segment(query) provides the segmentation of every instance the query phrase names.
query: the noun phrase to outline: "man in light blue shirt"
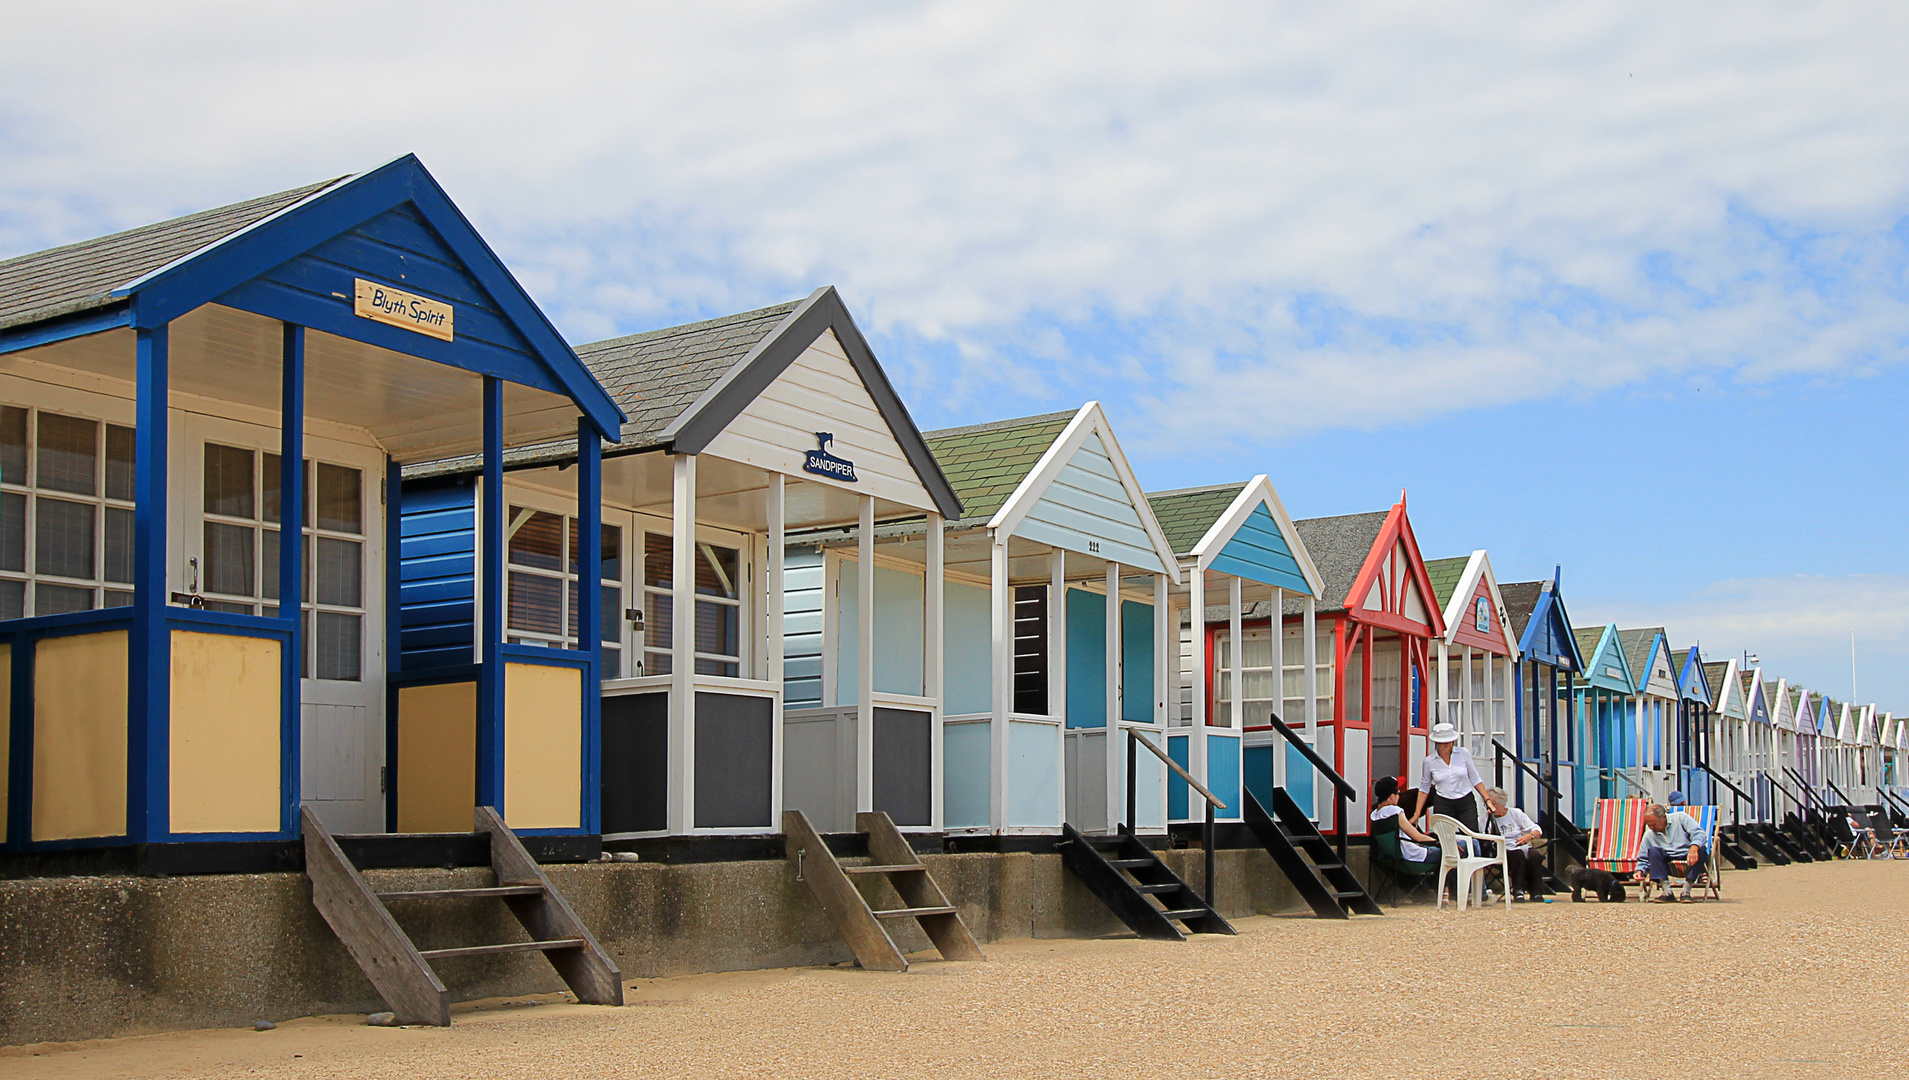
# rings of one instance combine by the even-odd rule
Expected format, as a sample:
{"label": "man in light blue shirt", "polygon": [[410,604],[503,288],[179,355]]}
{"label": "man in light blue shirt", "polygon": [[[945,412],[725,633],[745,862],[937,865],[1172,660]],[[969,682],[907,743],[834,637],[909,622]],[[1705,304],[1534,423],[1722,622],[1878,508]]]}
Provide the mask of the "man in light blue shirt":
{"label": "man in light blue shirt", "polygon": [[[1646,827],[1637,863],[1637,878],[1640,883],[1647,879],[1663,884],[1667,882],[1671,863],[1683,863],[1685,882],[1682,899],[1689,902],[1693,882],[1703,873],[1709,838],[1691,815],[1682,810],[1667,813],[1664,806],[1654,803],[1646,810],[1643,821]],[[1677,902],[1667,886],[1657,902]]]}

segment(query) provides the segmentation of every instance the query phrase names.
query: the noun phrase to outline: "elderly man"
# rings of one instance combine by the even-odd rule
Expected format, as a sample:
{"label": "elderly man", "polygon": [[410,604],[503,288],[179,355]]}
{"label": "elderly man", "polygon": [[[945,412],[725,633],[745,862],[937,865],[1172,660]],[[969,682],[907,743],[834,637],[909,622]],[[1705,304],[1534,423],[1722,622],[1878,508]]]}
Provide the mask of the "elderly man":
{"label": "elderly man", "polygon": [[1682,810],[1668,811],[1662,804],[1652,804],[1643,815],[1646,829],[1638,857],[1636,879],[1641,884],[1648,879],[1665,886],[1657,902],[1665,903],[1678,902],[1666,883],[1672,864],[1681,864],[1685,880],[1681,899],[1687,903],[1691,898],[1692,883],[1703,873],[1709,838],[1691,815]]}
{"label": "elderly man", "polygon": [[1502,788],[1492,787],[1485,791],[1486,804],[1494,826],[1505,839],[1510,880],[1507,884],[1518,901],[1550,903],[1549,897],[1544,894],[1544,863],[1535,846],[1542,843],[1542,832],[1536,823],[1520,809],[1510,805],[1507,793]]}

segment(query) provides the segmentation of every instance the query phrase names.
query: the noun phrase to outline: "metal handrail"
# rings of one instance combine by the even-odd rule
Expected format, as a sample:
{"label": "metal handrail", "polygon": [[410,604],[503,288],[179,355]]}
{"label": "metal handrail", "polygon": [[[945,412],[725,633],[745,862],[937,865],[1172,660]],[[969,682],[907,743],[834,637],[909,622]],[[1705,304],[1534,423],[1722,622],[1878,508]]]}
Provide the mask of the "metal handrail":
{"label": "metal handrail", "polygon": [[1733,793],[1732,808],[1732,828],[1741,828],[1741,822],[1738,810],[1740,802],[1749,802],[1754,809],[1754,801],[1735,784],[1712,768],[1707,761],[1700,760],[1696,763],[1712,778],[1725,786]]}
{"label": "metal handrail", "polygon": [[1851,807],[1863,805],[1856,802],[1832,780],[1825,778],[1825,782],[1827,786],[1844,800],[1843,806],[1847,807]]}
{"label": "metal handrail", "polygon": [[1784,773],[1789,776],[1808,797],[1806,805],[1810,808],[1821,810],[1822,800],[1813,787],[1801,773],[1791,766],[1785,765],[1783,769]]}
{"label": "metal handrail", "polygon": [[1126,770],[1127,774],[1127,829],[1137,835],[1137,760],[1136,743],[1145,747],[1203,797],[1205,808],[1202,843],[1205,852],[1203,884],[1209,904],[1215,901],[1215,808],[1226,809],[1226,804],[1162,750],[1140,734],[1139,729],[1127,728],[1128,738]]}
{"label": "metal handrail", "polygon": [[1539,784],[1547,794],[1548,811],[1546,817],[1551,843],[1547,847],[1546,857],[1547,867],[1553,876],[1557,875],[1561,840],[1572,839],[1577,856],[1582,858],[1585,853],[1573,838],[1568,838],[1559,827],[1560,816],[1559,805],[1563,796],[1561,791],[1535,768],[1521,759],[1516,752],[1494,737],[1493,742],[1495,759],[1494,766],[1496,786],[1503,787],[1503,763],[1508,757],[1517,770],[1529,776]]}
{"label": "metal handrail", "polygon": [[1315,749],[1275,714],[1268,713],[1269,726],[1300,751],[1304,759],[1332,785],[1335,802],[1335,847],[1341,863],[1347,864],[1348,801],[1356,802],[1359,796],[1358,790],[1331,765],[1318,755]]}
{"label": "metal handrail", "polygon": [[1609,768],[1599,768],[1600,778],[1608,776],[1621,780],[1645,798],[1652,798],[1651,791],[1638,781],[1634,779],[1621,767],[1611,767]]}
{"label": "metal handrail", "polygon": [[[1535,768],[1520,758],[1516,751],[1510,749],[1498,740],[1494,739],[1495,756],[1500,767],[1505,759],[1509,758],[1516,768],[1532,778],[1553,795],[1562,799],[1562,793]],[[1502,786],[1503,781],[1501,775],[1495,778],[1497,785]]]}

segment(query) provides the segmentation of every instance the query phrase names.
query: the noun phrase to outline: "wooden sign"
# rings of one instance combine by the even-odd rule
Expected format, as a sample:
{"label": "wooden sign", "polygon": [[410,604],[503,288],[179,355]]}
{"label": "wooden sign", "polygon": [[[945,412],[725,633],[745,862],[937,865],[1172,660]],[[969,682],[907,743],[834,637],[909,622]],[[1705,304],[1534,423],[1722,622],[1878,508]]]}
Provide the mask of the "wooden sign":
{"label": "wooden sign", "polygon": [[454,309],[452,305],[395,289],[389,286],[356,278],[354,309],[356,315],[411,330],[446,341],[453,340]]}

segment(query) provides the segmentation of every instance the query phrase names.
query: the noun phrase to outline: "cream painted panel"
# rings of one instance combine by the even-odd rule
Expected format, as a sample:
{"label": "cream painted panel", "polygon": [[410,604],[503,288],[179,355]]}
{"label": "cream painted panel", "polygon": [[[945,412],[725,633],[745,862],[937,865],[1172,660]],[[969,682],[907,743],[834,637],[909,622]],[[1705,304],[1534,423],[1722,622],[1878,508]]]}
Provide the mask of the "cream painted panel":
{"label": "cream painted panel", "polygon": [[460,682],[400,688],[398,696],[396,783],[397,807],[395,830],[401,832],[469,832],[473,825],[475,805],[476,725],[476,682]]}
{"label": "cream painted panel", "polygon": [[[831,331],[826,332],[773,381],[704,451],[709,454],[927,510],[934,504],[866,388]],[[830,451],[854,464],[860,483],[845,484],[801,471],[804,457],[816,445],[815,432],[828,431],[837,437]]]}
{"label": "cream painted panel", "polygon": [[31,837],[36,841],[124,835],[127,829],[127,684],[128,633],[124,630],[44,639],[36,645],[34,657],[34,742]]}
{"label": "cream painted panel", "polygon": [[275,639],[174,630],[171,635],[170,748],[170,830],[179,833],[276,832],[280,827],[281,779],[282,645]]}
{"label": "cream painted panel", "polygon": [[505,736],[504,818],[513,829],[574,828],[581,825],[582,691],[580,668],[510,662],[505,673]]}

